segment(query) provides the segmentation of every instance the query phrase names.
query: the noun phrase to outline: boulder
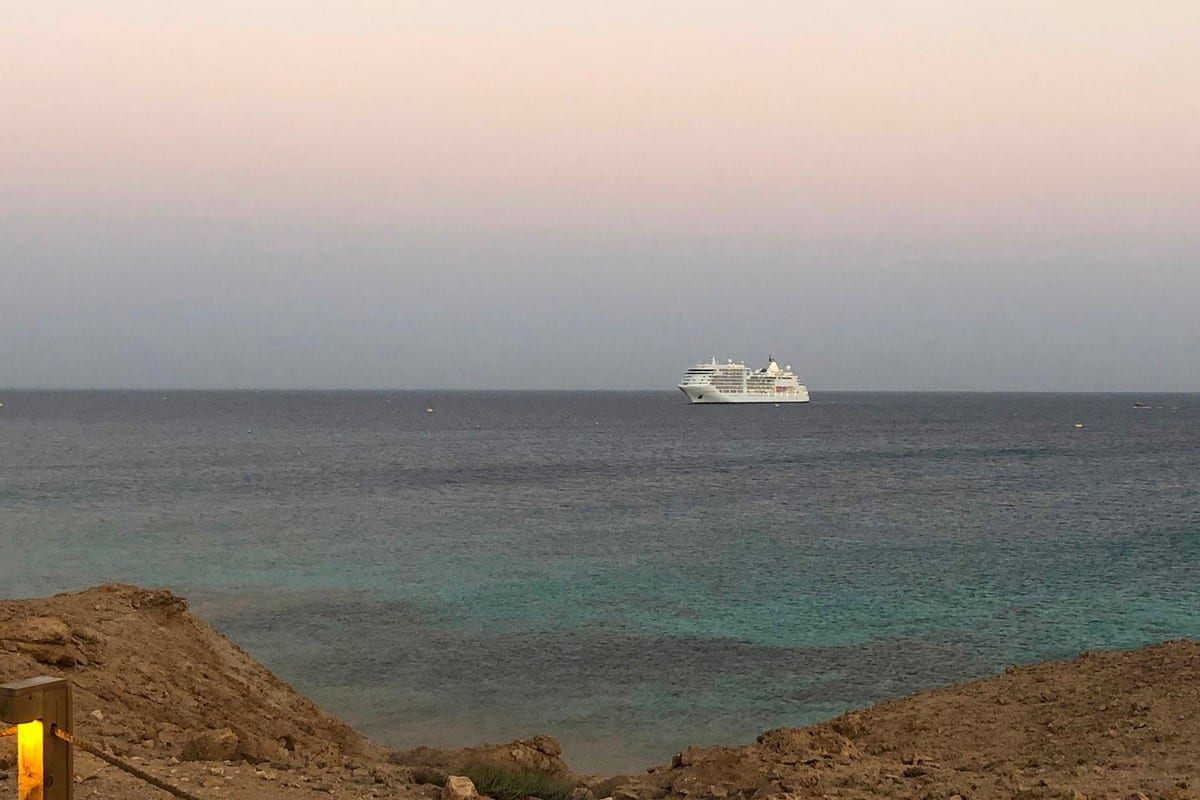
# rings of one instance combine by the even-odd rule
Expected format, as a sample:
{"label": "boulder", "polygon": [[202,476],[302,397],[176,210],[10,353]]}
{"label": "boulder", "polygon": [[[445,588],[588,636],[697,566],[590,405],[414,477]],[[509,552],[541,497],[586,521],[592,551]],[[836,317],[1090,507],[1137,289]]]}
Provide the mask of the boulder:
{"label": "boulder", "polygon": [[472,800],[480,796],[472,780],[468,777],[452,775],[447,777],[441,793],[442,800]]}
{"label": "boulder", "polygon": [[276,764],[286,764],[291,760],[291,756],[287,749],[276,740],[248,734],[240,734],[238,737],[237,754],[250,763],[257,764],[268,762]]}
{"label": "boulder", "polygon": [[631,782],[633,778],[627,775],[619,775],[597,780],[589,783],[589,788],[591,788],[595,796],[599,798],[612,798],[617,789]]}
{"label": "boulder", "polygon": [[185,761],[221,761],[232,760],[237,756],[240,742],[237,735],[229,728],[208,731],[192,739],[184,745],[180,758]]}

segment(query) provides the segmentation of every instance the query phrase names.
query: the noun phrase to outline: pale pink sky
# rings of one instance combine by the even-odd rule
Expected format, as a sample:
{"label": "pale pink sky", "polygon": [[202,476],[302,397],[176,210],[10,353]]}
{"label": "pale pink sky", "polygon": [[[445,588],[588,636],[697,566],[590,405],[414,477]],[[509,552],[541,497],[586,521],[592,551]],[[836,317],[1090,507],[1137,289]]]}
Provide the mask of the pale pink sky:
{"label": "pale pink sky", "polygon": [[977,3],[949,1],[917,3],[661,3],[654,14],[637,14],[637,5],[526,3],[453,4],[314,4],[294,15],[284,3],[244,15],[204,3],[151,13],[158,4],[111,3],[102,14],[66,10],[10,20],[0,56],[7,110],[0,168],[9,179],[4,199],[39,213],[206,215],[278,214],[338,220],[554,228],[596,223],[688,229],[697,224],[747,232],[853,235],[867,218],[889,230],[931,227],[930,235],[997,233],[1012,225],[1052,226],[1070,233],[1187,234],[1200,196],[1200,2]]}
{"label": "pale pink sky", "polygon": [[[1018,272],[1043,272],[1047,257],[1066,253],[1071,280],[1095,254],[1118,250],[1175,276],[1196,253],[1200,187],[1200,2],[976,2],[969,0],[790,2],[179,3],[116,1],[103,3],[17,3],[0,13],[0,94],[5,120],[0,141],[0,220],[31,237],[85,231],[103,237],[179,237],[176,246],[258,230],[302,230],[334,248],[346,242],[438,238],[500,235],[525,255],[583,236],[653,248],[655,241],[682,248],[700,238],[775,247],[781,259],[815,262],[814,246],[911,262],[931,253],[966,254],[961,268],[1032,248],[1036,257],[1010,266]],[[627,277],[647,268],[641,256],[611,270]],[[104,272],[119,256],[78,267]],[[1095,268],[1119,273],[1123,263],[1109,259]],[[775,265],[762,274],[764,284],[787,270]],[[487,274],[459,265],[464,280]]]}

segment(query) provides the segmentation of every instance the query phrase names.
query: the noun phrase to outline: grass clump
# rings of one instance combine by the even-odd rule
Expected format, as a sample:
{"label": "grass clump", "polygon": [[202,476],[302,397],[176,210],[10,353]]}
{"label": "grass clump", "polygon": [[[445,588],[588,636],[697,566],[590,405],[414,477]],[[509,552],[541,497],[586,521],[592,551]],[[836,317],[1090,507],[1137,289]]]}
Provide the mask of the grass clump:
{"label": "grass clump", "polygon": [[562,776],[537,770],[512,768],[481,764],[468,766],[462,772],[472,780],[480,794],[489,796],[498,800],[522,800],[527,797],[535,797],[541,800],[567,800],[574,787],[573,783]]}

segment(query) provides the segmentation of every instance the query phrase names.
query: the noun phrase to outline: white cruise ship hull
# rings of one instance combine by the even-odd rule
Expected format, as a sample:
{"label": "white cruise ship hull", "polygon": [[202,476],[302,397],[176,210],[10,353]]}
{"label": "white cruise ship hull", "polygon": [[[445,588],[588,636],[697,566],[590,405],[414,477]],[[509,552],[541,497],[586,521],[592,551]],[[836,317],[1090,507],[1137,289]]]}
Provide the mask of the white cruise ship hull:
{"label": "white cruise ship hull", "polygon": [[680,389],[689,399],[692,403],[703,404],[708,403],[721,404],[766,403],[780,404],[785,403],[806,403],[811,401],[806,387],[801,386],[798,391],[778,392],[774,394],[758,393],[740,393],[723,392],[711,386],[693,385],[680,385]]}
{"label": "white cruise ship hull", "polygon": [[773,357],[768,356],[768,365],[758,370],[751,370],[743,363],[736,363],[731,360],[719,364],[714,356],[710,362],[697,364],[686,370],[678,387],[694,404],[799,403],[810,402],[806,385],[801,383],[791,367],[781,368]]}

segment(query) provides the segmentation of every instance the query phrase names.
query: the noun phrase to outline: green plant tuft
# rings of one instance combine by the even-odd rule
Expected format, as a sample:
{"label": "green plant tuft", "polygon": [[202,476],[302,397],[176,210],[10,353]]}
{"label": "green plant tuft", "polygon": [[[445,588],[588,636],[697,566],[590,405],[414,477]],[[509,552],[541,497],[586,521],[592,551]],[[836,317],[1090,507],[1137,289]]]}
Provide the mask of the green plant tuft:
{"label": "green plant tuft", "polygon": [[493,765],[467,765],[463,773],[472,780],[480,794],[486,795],[499,800],[522,800],[527,797],[534,797],[543,800],[567,800],[575,786],[563,776],[530,769],[507,768]]}

